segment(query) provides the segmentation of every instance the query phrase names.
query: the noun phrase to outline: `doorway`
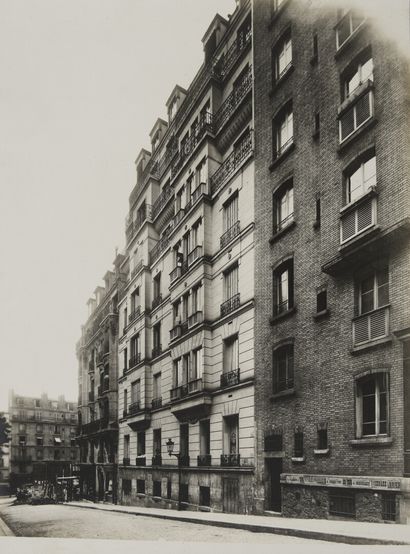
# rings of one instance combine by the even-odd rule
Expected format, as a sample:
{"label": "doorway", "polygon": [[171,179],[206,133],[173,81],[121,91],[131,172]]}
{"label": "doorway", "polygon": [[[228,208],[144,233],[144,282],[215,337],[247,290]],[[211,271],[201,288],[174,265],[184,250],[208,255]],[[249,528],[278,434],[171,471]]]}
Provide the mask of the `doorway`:
{"label": "doorway", "polygon": [[270,511],[281,512],[281,491],[280,476],[282,472],[282,458],[272,458],[267,460],[268,478],[269,482],[268,487],[268,508]]}

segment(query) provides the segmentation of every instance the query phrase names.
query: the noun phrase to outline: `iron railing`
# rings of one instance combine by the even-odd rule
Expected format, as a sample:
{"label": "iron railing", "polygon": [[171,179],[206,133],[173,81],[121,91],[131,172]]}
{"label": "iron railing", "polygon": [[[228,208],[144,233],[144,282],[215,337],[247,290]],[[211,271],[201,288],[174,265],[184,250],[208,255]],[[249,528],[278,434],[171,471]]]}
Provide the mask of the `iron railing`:
{"label": "iron railing", "polygon": [[196,312],[189,316],[188,319],[188,328],[190,328],[197,324],[202,323],[203,319],[203,312],[201,311],[196,311]]}
{"label": "iron railing", "polygon": [[140,316],[141,312],[141,306],[137,306],[134,311],[130,314],[129,315],[129,324],[130,324]]}
{"label": "iron railing", "polygon": [[141,362],[141,353],[137,353],[136,355],[132,356],[129,360],[129,369],[130,369],[135,366]]}
{"label": "iron railing", "polygon": [[220,378],[220,381],[221,387],[227,387],[235,385],[239,383],[240,379],[240,369],[238,368],[222,374]]}
{"label": "iron railing", "polygon": [[197,456],[197,465],[200,466],[211,466],[211,462],[212,458],[210,454],[203,454]]}
{"label": "iron railing", "polygon": [[251,29],[245,34],[240,34],[229,48],[219,59],[214,66],[215,71],[220,79],[224,79],[228,74],[231,69],[242,54],[245,49],[251,43],[252,33]]}
{"label": "iron railing", "polygon": [[130,404],[128,409],[130,415],[138,413],[140,410],[141,412],[141,406],[140,401],[136,401]]}
{"label": "iron railing", "polygon": [[252,89],[252,67],[250,66],[248,71],[244,75],[241,81],[232,91],[215,114],[213,119],[215,132],[218,132],[242,102],[243,100]]}
{"label": "iron railing", "polygon": [[162,345],[158,344],[160,345],[156,345],[152,350],[152,358],[154,358],[158,356],[162,353]]}
{"label": "iron railing", "polygon": [[188,260],[188,266],[192,265],[194,262],[202,256],[202,246],[200,245],[196,246],[188,255],[187,262]]}
{"label": "iron railing", "polygon": [[159,295],[155,297],[152,302],[151,308],[152,310],[154,309],[162,303],[162,294],[157,294]]}
{"label": "iron railing", "polygon": [[211,193],[213,194],[227,182],[236,171],[242,163],[252,152],[252,138],[250,133],[245,136],[245,137],[222,164],[214,174],[210,177],[211,189]]}
{"label": "iron railing", "polygon": [[222,454],[220,458],[221,466],[239,466],[240,464],[240,454]]}
{"label": "iron railing", "polygon": [[170,392],[170,397],[171,401],[175,401],[194,393],[199,392],[203,390],[203,383],[202,378],[194,380],[174,388]]}
{"label": "iron railing", "polygon": [[220,237],[220,247],[222,248],[228,244],[234,238],[240,233],[240,223],[241,222],[237,221]]}
{"label": "iron railing", "polygon": [[152,409],[154,409],[162,407],[162,397],[157,397],[159,398],[154,398],[151,403],[152,407]]}
{"label": "iron railing", "polygon": [[162,210],[167,204],[174,193],[173,187],[167,185],[163,190],[152,206],[152,211],[151,215],[153,220],[157,217]]}
{"label": "iron railing", "polygon": [[228,314],[236,309],[240,306],[240,293],[237,293],[229,299],[228,300],[221,304],[220,308],[221,316],[227,315]]}
{"label": "iron railing", "polygon": [[149,256],[150,264],[154,264],[152,263],[165,251],[169,244],[169,237],[167,236],[163,236],[157,243],[150,252]]}

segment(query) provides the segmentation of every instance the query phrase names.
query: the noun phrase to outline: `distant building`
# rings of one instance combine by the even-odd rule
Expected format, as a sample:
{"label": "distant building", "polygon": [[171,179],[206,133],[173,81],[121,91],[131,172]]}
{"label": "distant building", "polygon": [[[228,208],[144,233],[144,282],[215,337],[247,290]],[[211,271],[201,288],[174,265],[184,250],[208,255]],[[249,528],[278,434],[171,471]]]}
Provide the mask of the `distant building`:
{"label": "distant building", "polygon": [[[4,443],[0,443],[0,483],[4,483],[9,481],[10,465],[10,447],[8,442]],[[3,413],[3,415],[8,421],[9,417],[8,413]]]}
{"label": "distant building", "polygon": [[10,483],[12,488],[31,481],[48,479],[53,480],[57,477],[72,471],[78,463],[78,447],[76,443],[77,425],[77,403],[64,400],[64,396],[59,396],[58,400],[50,400],[45,393],[39,398],[17,395],[11,390],[9,397],[9,413],[11,429],[10,456]]}

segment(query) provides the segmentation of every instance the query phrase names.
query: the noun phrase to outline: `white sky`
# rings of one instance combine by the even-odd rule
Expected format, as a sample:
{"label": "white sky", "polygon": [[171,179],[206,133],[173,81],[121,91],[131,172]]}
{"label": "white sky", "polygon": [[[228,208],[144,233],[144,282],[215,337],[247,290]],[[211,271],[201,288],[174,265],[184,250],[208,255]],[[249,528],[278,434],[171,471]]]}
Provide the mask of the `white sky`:
{"label": "white sky", "polygon": [[43,390],[54,396],[64,393],[68,399],[77,399],[77,365],[75,345],[86,317],[86,302],[113,261],[116,247],[124,247],[124,221],[128,206],[128,196],[135,182],[134,160],[141,147],[149,147],[149,133],[158,116],[165,117],[165,102],[176,82],[187,88],[203,59],[201,39],[216,11],[225,16],[234,11],[235,0],[0,0],[0,289],[1,323],[0,410],[6,409],[9,387],[22,394],[39,395]]}

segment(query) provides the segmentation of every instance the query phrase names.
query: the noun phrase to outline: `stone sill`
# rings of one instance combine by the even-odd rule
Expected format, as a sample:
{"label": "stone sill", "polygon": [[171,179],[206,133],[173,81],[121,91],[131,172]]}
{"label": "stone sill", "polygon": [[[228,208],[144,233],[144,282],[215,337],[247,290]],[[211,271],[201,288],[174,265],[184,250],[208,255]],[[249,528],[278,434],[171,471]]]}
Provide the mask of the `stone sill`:
{"label": "stone sill", "polygon": [[393,438],[386,436],[382,436],[378,437],[369,437],[351,440],[348,442],[352,446],[370,446],[368,447],[377,446],[390,446],[393,442]]}
{"label": "stone sill", "polygon": [[329,448],[325,449],[314,449],[314,455],[319,456],[325,456],[329,454],[330,450]]}
{"label": "stone sill", "polygon": [[291,457],[292,464],[293,463],[303,463],[307,460],[306,459],[303,455],[303,457]]}
{"label": "stone sill", "polygon": [[291,396],[295,395],[295,389],[294,387],[277,393],[272,394],[272,395],[270,398],[271,402],[272,401],[278,398]]}
{"label": "stone sill", "polygon": [[295,227],[296,223],[294,219],[286,225],[272,236],[269,240],[270,244],[272,244],[293,228]]}
{"label": "stone sill", "polygon": [[294,140],[290,146],[282,153],[273,160],[269,167],[269,169],[271,172],[295,149],[295,143]]}
{"label": "stone sill", "polygon": [[279,321],[288,317],[289,317],[295,313],[296,313],[296,307],[294,306],[288,310],[287,311],[277,315],[273,316],[269,319],[269,323],[272,325],[276,324]]}
{"label": "stone sill", "polygon": [[139,498],[145,498],[146,496],[146,494],[144,493],[138,493],[135,495]]}
{"label": "stone sill", "polygon": [[368,350],[374,348],[392,343],[392,338],[389,336],[383,338],[366,343],[356,346],[353,347],[350,351],[351,354],[354,355]]}
{"label": "stone sill", "polygon": [[315,320],[319,320],[326,317],[330,315],[330,310],[328,309],[327,309],[320,311],[313,315],[313,317]]}

